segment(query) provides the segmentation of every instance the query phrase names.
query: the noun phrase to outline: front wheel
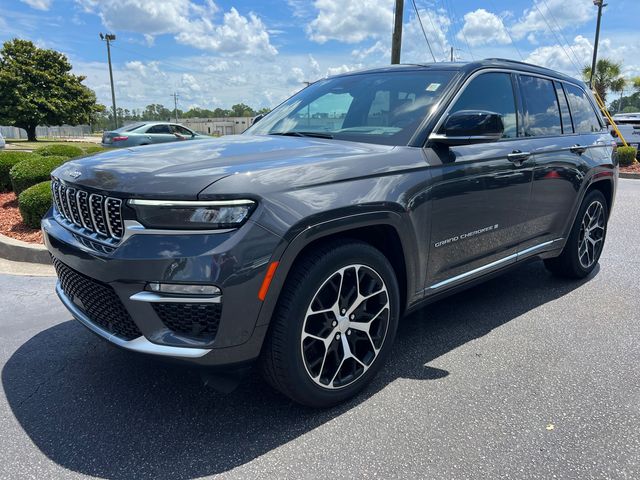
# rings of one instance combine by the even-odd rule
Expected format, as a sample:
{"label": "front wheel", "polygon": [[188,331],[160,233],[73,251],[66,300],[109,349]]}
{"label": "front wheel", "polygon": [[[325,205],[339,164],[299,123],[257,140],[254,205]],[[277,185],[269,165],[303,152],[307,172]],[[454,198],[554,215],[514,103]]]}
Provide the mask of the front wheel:
{"label": "front wheel", "polygon": [[596,189],[586,195],[580,208],[566,244],[560,256],[555,258],[545,260],[545,266],[553,273],[559,276],[571,278],[583,278],[590,274],[598,263],[605,242],[608,216],[608,209],[606,200],[603,194]]}
{"label": "front wheel", "polygon": [[297,402],[314,407],[327,407],[345,400],[354,395],[370,381],[385,361],[394,340],[399,314],[399,291],[393,268],[382,253],[368,244],[353,241],[348,243],[331,243],[307,255],[297,263],[288,278],[279,300],[262,358],[262,365],[266,380],[277,389]]}

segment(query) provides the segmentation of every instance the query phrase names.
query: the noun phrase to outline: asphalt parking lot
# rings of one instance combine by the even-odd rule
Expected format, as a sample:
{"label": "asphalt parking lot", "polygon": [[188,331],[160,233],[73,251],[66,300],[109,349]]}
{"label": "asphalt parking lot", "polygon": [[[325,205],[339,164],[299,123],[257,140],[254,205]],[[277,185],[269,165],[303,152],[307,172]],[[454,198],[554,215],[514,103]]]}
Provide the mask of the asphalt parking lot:
{"label": "asphalt parking lot", "polygon": [[0,275],[0,361],[2,389],[0,395],[0,478],[199,478],[218,474],[230,478],[515,478],[640,479],[640,184],[638,180],[621,180],[603,257],[593,277],[577,283],[554,279],[536,262],[415,313],[402,322],[392,359],[370,388],[348,404],[320,412],[297,406],[268,388],[257,375],[251,375],[233,394],[221,395],[203,386],[198,373],[111,348],[73,320],[53,294],[54,278]]}

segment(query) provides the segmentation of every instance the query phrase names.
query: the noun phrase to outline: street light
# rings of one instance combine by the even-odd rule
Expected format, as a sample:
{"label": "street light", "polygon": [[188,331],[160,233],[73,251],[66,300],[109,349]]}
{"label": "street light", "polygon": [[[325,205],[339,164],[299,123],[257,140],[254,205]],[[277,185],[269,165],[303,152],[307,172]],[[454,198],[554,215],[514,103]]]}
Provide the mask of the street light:
{"label": "street light", "polygon": [[103,33],[99,34],[101,40],[106,41],[108,57],[108,61],[110,81],[111,88],[112,102],[114,122],[115,129],[118,129],[117,114],[116,103],[112,69],[110,49],[110,42],[115,41],[117,37],[113,34],[109,34],[103,35]]}
{"label": "street light", "polygon": [[593,4],[598,7],[597,22],[595,37],[592,64],[589,81],[589,87],[592,88],[592,82],[596,67],[597,55],[598,46],[601,20],[602,12],[603,7],[607,6],[607,4],[603,4],[603,0],[593,0]]}

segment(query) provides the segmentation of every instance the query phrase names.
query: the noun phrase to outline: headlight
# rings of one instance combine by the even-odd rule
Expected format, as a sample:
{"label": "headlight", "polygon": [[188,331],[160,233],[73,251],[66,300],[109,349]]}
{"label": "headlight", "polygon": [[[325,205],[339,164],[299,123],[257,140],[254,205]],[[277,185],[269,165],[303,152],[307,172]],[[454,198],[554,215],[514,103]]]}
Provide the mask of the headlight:
{"label": "headlight", "polygon": [[243,224],[255,207],[255,202],[250,200],[202,201],[171,201],[132,199],[127,203],[135,210],[138,221],[147,228],[180,229],[209,229],[236,228]]}

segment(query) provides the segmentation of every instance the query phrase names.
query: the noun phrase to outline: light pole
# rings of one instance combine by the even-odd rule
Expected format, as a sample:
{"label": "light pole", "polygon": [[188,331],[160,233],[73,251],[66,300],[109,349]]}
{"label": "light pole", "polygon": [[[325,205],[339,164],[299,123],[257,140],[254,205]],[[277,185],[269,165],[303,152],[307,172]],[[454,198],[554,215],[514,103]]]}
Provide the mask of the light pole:
{"label": "light pole", "polygon": [[112,103],[114,122],[114,128],[117,129],[118,127],[117,114],[114,85],[112,69],[110,49],[110,42],[115,41],[117,37],[113,34],[108,34],[104,35],[100,32],[100,39],[106,41],[107,49],[110,81],[111,88]]}
{"label": "light pole", "polygon": [[402,31],[403,23],[404,0],[395,0],[395,8],[394,27],[392,37],[391,64],[399,64],[401,56]]}
{"label": "light pole", "polygon": [[603,0],[593,0],[593,4],[598,7],[597,21],[593,53],[592,64],[589,81],[589,87],[592,88],[592,82],[594,74],[595,74],[597,58],[597,54],[599,39],[602,11],[603,7],[607,6],[607,4],[603,4]]}

